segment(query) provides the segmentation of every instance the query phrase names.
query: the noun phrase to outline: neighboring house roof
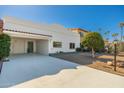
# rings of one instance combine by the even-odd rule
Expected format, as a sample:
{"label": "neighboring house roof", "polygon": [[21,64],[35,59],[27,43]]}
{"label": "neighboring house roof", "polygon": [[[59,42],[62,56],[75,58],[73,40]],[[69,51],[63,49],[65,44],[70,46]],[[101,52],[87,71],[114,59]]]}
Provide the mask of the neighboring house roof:
{"label": "neighboring house roof", "polygon": [[70,30],[75,31],[73,30],[80,32],[90,32],[81,28],[68,28],[68,30]]}

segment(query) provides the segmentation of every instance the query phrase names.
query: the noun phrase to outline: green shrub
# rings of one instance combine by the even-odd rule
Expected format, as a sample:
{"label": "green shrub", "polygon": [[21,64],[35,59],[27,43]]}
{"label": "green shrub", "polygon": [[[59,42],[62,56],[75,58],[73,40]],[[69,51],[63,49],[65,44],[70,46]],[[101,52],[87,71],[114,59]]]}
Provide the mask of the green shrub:
{"label": "green shrub", "polygon": [[81,42],[80,44],[80,48],[84,48],[84,46]]}
{"label": "green shrub", "polygon": [[76,48],[76,52],[81,52],[81,48]]}
{"label": "green shrub", "polygon": [[10,52],[10,41],[11,39],[9,38],[11,37],[5,34],[0,34],[0,60],[1,60],[9,56]]}
{"label": "green shrub", "polygon": [[124,52],[124,43],[120,43],[118,47],[118,51],[120,52]]}
{"label": "green shrub", "polygon": [[114,52],[114,50],[112,46],[109,46],[108,49],[107,53],[108,52],[109,54],[113,54],[111,53]]}

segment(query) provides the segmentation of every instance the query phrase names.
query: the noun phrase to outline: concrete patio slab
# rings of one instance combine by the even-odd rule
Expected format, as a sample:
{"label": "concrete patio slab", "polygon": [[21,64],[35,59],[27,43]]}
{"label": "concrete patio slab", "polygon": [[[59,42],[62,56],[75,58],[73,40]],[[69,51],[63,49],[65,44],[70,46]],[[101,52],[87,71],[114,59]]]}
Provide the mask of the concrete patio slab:
{"label": "concrete patio slab", "polygon": [[12,56],[11,55],[10,60],[9,62],[5,62],[3,66],[2,72],[0,76],[0,87],[10,87],[20,83],[22,83],[33,79],[47,75],[52,75],[58,73],[63,69],[70,69],[75,68],[80,65],[73,63],[71,63],[71,62],[59,59],[47,56],[40,55],[34,54],[25,54],[23,55],[18,55]]}

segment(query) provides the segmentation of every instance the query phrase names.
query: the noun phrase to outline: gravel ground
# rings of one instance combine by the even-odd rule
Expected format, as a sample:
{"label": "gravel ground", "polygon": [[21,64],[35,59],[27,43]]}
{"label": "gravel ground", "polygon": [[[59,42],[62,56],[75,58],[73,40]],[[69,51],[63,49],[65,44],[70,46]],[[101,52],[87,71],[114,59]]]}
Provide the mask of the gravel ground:
{"label": "gravel ground", "polygon": [[91,64],[93,61],[92,60],[91,53],[70,53],[64,54],[66,53],[63,53],[59,54],[55,54],[50,56],[54,57],[66,60],[76,63],[83,65]]}
{"label": "gravel ground", "polygon": [[[117,69],[116,73],[114,70],[113,72],[113,66],[111,66],[111,67],[106,64],[108,61],[113,61],[113,55],[103,54],[96,54],[96,58],[94,62],[91,56],[91,53],[85,53],[87,52],[83,53],[76,53],[62,54],[56,54],[51,56],[66,60],[76,63],[83,65],[86,65],[92,68],[93,68],[107,72],[114,74],[115,74],[119,75],[124,76],[124,68],[117,68]],[[117,60],[122,61],[124,61],[124,57],[122,56],[117,56]]]}

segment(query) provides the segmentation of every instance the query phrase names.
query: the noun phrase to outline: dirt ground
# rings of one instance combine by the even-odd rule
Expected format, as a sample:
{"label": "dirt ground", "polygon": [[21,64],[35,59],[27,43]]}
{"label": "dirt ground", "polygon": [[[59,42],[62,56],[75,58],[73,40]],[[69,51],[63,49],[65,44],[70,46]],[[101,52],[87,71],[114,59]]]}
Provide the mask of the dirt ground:
{"label": "dirt ground", "polygon": [[90,53],[70,53],[64,54],[66,53],[62,53],[58,54],[52,55],[54,57],[66,60],[76,63],[83,65],[91,64],[92,62],[92,58]]}
{"label": "dirt ground", "polygon": [[[103,54],[96,54],[96,58],[94,62],[91,55],[91,53],[85,53],[87,52],[83,53],[70,53],[64,54],[64,53],[52,55],[54,57],[70,61],[76,63],[83,65],[84,65],[97,69],[107,72],[119,75],[124,76],[124,68],[121,68],[117,67],[117,71],[116,72],[113,70],[113,66],[108,66],[106,63],[109,61],[113,61],[114,56],[113,55]],[[120,56],[117,56],[117,60],[122,61],[124,61],[124,57]]]}

